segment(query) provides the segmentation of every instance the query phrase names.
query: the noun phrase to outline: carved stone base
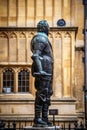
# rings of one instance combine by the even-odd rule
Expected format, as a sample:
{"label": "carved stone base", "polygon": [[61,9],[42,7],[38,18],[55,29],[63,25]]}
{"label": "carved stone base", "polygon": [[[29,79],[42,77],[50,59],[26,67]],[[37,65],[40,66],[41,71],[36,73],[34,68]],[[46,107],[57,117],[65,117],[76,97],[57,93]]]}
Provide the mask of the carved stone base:
{"label": "carved stone base", "polygon": [[26,130],[60,130],[60,126],[56,126],[48,127],[37,127],[27,126],[23,129]]}

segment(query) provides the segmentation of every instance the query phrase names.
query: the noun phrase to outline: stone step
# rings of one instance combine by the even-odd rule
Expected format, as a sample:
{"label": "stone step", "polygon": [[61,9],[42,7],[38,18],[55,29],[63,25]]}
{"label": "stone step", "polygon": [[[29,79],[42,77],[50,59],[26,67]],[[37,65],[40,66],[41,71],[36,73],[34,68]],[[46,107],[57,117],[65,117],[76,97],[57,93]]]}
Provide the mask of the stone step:
{"label": "stone step", "polygon": [[56,126],[48,127],[35,127],[31,126],[27,126],[23,129],[26,130],[60,130],[60,126]]}

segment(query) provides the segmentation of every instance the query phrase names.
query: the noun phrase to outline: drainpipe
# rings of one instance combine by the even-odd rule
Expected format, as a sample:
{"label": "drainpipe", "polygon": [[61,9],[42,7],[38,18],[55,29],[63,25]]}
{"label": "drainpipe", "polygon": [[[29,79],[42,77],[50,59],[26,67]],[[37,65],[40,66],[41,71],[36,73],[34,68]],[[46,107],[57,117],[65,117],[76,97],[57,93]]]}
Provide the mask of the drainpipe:
{"label": "drainpipe", "polygon": [[84,38],[85,50],[85,66],[83,67],[85,67],[84,71],[85,69],[84,74],[85,72],[84,78],[85,76],[85,80],[84,93],[84,98],[85,102],[84,100],[85,112],[85,126],[87,129],[87,0],[83,0],[84,10],[84,29],[83,30],[84,34]]}

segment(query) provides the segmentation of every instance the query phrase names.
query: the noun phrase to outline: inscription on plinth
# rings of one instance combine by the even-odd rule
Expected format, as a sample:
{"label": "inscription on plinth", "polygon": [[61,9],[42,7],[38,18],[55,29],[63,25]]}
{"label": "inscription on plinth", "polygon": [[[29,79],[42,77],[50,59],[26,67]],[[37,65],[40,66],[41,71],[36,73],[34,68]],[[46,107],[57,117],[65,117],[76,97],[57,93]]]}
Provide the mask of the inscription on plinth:
{"label": "inscription on plinth", "polygon": [[47,127],[37,127],[27,126],[23,129],[26,130],[60,130],[60,126]]}

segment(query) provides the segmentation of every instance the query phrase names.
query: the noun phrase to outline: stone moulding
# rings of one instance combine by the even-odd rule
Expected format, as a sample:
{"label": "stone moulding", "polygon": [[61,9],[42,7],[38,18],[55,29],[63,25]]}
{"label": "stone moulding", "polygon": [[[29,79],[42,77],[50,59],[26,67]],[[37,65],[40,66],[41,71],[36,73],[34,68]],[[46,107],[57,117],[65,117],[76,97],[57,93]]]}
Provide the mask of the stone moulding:
{"label": "stone moulding", "polygon": [[[0,27],[0,31],[28,31],[33,30],[31,31],[36,31],[38,29],[35,27]],[[60,31],[65,31],[63,30],[68,31],[75,31],[77,34],[78,28],[79,27],[75,27],[74,26],[70,27],[50,27],[50,31],[55,31],[59,30]]]}

